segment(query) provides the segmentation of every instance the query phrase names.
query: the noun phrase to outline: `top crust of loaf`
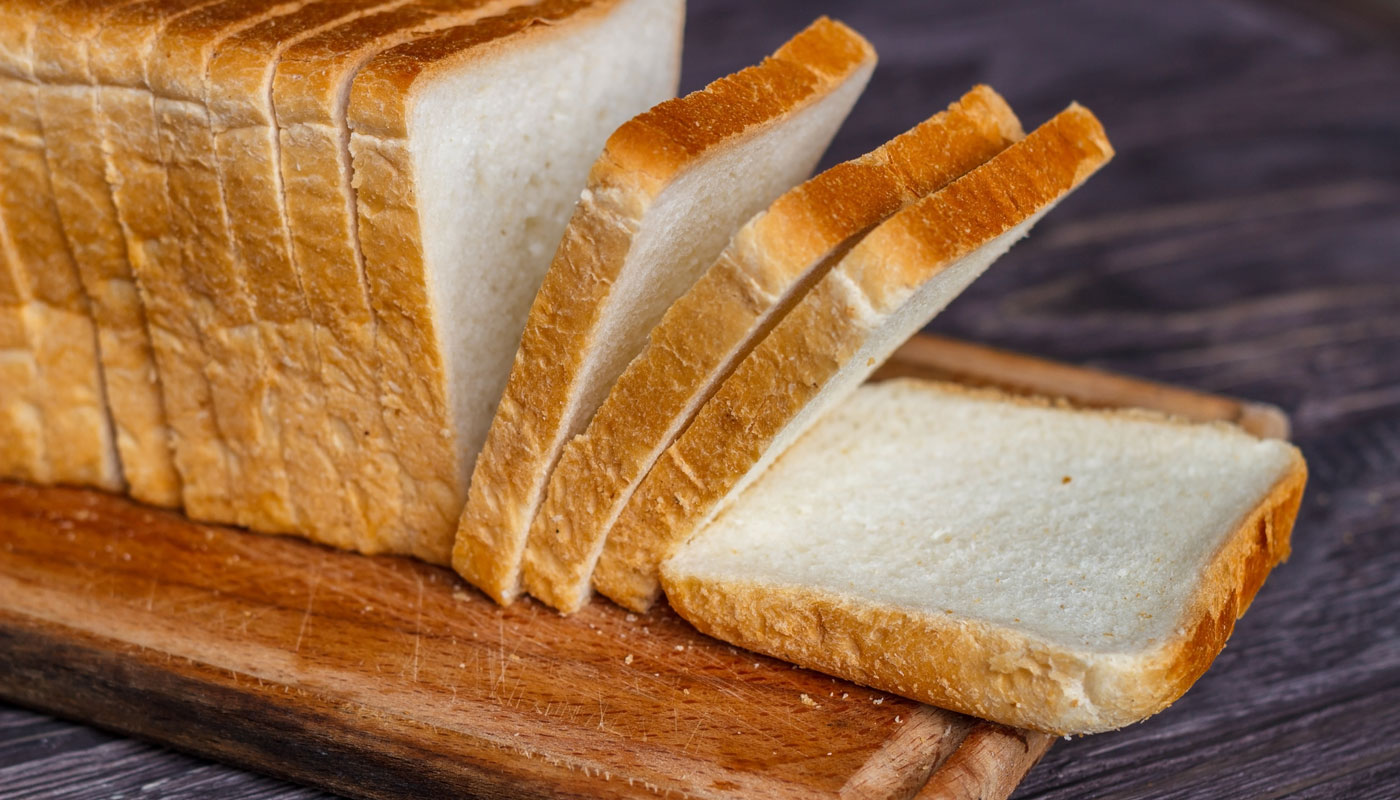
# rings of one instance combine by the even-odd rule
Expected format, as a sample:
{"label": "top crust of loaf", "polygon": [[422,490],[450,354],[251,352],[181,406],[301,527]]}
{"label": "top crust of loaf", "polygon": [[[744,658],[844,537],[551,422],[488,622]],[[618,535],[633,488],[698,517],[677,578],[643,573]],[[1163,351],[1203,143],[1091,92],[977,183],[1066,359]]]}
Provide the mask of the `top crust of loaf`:
{"label": "top crust of loaf", "polygon": [[338,104],[342,102],[340,88],[346,71],[369,52],[380,50],[382,40],[436,22],[445,15],[465,17],[478,13],[488,13],[494,7],[504,8],[515,0],[419,0],[409,4],[364,17],[306,39],[289,47],[279,61],[274,87],[278,122],[284,127],[302,123],[337,125]]}
{"label": "top crust of loaf", "polygon": [[[463,64],[492,57],[498,48],[511,46],[517,34],[535,27],[547,29],[592,24],[608,16],[620,0],[543,0],[537,4],[513,9],[501,15],[450,29],[398,46],[378,55],[362,68],[355,81],[350,104],[351,127],[359,134],[384,139],[407,138],[412,108],[418,97],[418,88],[437,73],[458,68]],[[532,36],[530,42],[545,41]]]}
{"label": "top crust of loaf", "polygon": [[771,124],[775,118],[773,108],[798,108],[810,99],[818,86],[845,80],[859,65],[875,60],[875,50],[858,33],[837,21],[822,16],[761,63],[713,81],[702,90],[661,103],[622,125],[610,138],[590,177],[590,184],[632,184],[645,195],[654,196],[678,174],[713,149],[753,126]]}
{"label": "top crust of loaf", "polygon": [[[1084,653],[1002,625],[868,602],[803,587],[766,587],[747,582],[702,578],[688,571],[682,560],[662,566],[663,583],[672,606],[707,635],[917,700],[1011,725],[1058,734],[1089,733],[1119,728],[1161,711],[1185,693],[1213,662],[1272,568],[1288,557],[1291,533],[1308,473],[1300,452],[1290,446],[1288,468],[1215,551],[1170,638],[1142,653]],[[941,394],[956,393],[1021,405],[1047,405],[1048,401],[905,378],[890,382]],[[1145,410],[1097,411],[1076,409],[1065,413],[1133,417],[1167,425],[1199,425]],[[1247,436],[1238,427],[1225,423],[1206,423],[1229,435]]]}
{"label": "top crust of loaf", "polygon": [[181,14],[194,12],[199,3],[180,4],[172,0],[145,0],[134,5],[122,7],[109,17],[90,48],[90,65],[98,85],[109,86],[142,87],[146,82],[145,56],[163,29],[163,23]]}

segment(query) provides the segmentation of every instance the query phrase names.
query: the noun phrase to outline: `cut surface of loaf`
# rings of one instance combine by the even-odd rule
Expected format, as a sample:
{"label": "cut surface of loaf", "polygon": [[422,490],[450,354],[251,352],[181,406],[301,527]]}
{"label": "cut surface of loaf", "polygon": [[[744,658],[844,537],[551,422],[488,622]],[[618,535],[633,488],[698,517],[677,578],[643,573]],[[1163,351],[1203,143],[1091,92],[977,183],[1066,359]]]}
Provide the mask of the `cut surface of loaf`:
{"label": "cut surface of loaf", "polygon": [[181,501],[186,509],[201,509],[210,519],[233,518],[227,448],[215,416],[210,381],[204,370],[208,352],[196,321],[195,300],[186,293],[181,245],[172,227],[167,176],[163,163],[153,95],[149,87],[147,64],[153,47],[170,21],[226,0],[190,3],[183,0],[146,0],[118,9],[107,19],[88,50],[96,91],[105,173],[138,292],[144,308],[167,421],[171,433],[174,462],[181,479]]}
{"label": "cut surface of loaf", "polygon": [[68,248],[73,257],[97,331],[104,386],[116,447],[129,494],[148,504],[170,507],[180,503],[180,480],[174,464],[168,427],[143,307],[128,260],[126,248],[106,180],[94,83],[87,52],[92,39],[112,13],[135,0],[65,0],[46,4],[46,15],[34,31],[33,60],[37,85],[37,108],[44,132],[46,155],[55,202]]}
{"label": "cut surface of loaf", "polygon": [[610,532],[593,578],[596,590],[635,611],[648,609],[659,594],[658,565],[717,512],[824,412],[856,388],[904,341],[924,325],[1029,230],[1037,220],[1111,158],[1112,150],[1098,120],[1084,108],[1074,105],[968,174],[901,211],[872,231],[820,280],[743,361],[647,474]]}
{"label": "cut surface of loaf", "polygon": [[585,431],[567,444],[552,475],[546,499],[532,525],[524,562],[524,582],[531,595],[567,613],[587,602],[593,569],[610,527],[649,468],[738,361],[829,265],[871,228],[897,210],[976,167],[1024,135],[1014,113],[993,90],[978,86],[948,108],[862,158],[837,165],[785,194],[740,229],[707,273],[670,307],[643,349],[619,378]]}
{"label": "cut surface of loaf", "polygon": [[354,79],[348,111],[357,205],[358,239],[364,257],[381,375],[381,405],[398,463],[403,512],[392,528],[379,534],[387,548],[447,564],[471,468],[508,374],[528,309],[594,158],[616,125],[675,92],[683,5],[679,0],[545,0],[480,22],[428,35],[375,56]]}
{"label": "cut surface of loaf", "polygon": [[662,567],[668,599],[680,613],[709,635],[874,687],[1005,724],[1056,733],[1087,733],[1117,728],[1156,713],[1178,698],[1210,665],[1272,566],[1283,560],[1307,475],[1302,456],[1286,442],[1256,438],[1228,424],[1191,424],[1145,412],[1086,411],[923,381],[899,380],[863,387],[815,425],[739,498]]}
{"label": "cut surface of loaf", "polygon": [[821,18],[760,64],[723,78],[690,95],[661,104],[623,125],[608,139],[534,303],[509,378],[475,467],[453,554],[456,571],[501,603],[511,602],[520,594],[523,551],[550,473],[565,441],[582,429],[667,307],[711,265],[738,226],[811,172],[867,82],[876,54],[859,35],[838,23]]}
{"label": "cut surface of loaf", "polygon": [[19,0],[7,6],[5,24],[0,27],[0,208],[16,287],[24,300],[22,318],[35,361],[39,391],[37,397],[49,477],[53,482],[119,490],[124,486],[102,380],[99,345],[86,294],[66,240],[51,185],[33,61],[33,44],[37,29],[43,23],[46,4],[32,0]]}
{"label": "cut surface of loaf", "polygon": [[341,499],[361,522],[356,548],[371,554],[396,549],[380,536],[403,512],[397,473],[397,462],[380,407],[379,361],[375,345],[375,324],[356,236],[355,202],[346,115],[352,81],[359,69],[378,53],[446,27],[468,23],[516,3],[505,0],[422,0],[358,19],[294,43],[283,52],[273,80],[272,97],[276,119],[281,181],[293,262],[306,296],[321,368],[326,407],[336,439],[336,456],[353,468],[341,490]]}
{"label": "cut surface of loaf", "polygon": [[[321,359],[308,300],[294,262],[285,210],[272,85],[282,52],[291,45],[405,0],[318,0],[232,35],[220,43],[208,66],[206,93],[217,178],[222,190],[218,206],[205,212],[225,215],[231,236],[230,259],[236,292],[248,298],[272,375],[271,388],[280,422],[281,463],[286,471],[288,520],[296,532],[321,543],[351,549],[365,537],[365,523],[355,493],[345,491],[362,467],[347,455],[353,451],[348,425],[328,412]],[[250,518],[248,524],[266,530],[289,530],[263,526]],[[280,511],[264,524],[274,525],[282,519]]]}

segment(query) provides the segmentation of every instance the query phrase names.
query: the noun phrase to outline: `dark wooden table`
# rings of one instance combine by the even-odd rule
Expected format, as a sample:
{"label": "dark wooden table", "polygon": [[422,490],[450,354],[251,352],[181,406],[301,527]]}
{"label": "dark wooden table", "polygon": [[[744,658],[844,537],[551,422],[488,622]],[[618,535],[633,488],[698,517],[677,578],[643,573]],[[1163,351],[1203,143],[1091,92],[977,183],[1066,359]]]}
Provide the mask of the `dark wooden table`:
{"label": "dark wooden table", "polygon": [[[1118,159],[940,317],[934,330],[1024,351],[1275,403],[1289,411],[1313,473],[1290,561],[1272,576],[1213,669],[1174,708],[1127,730],[1058,744],[1017,792],[1019,798],[1136,797],[1400,797],[1400,338],[1400,3],[1385,0],[1303,3],[1204,0],[998,3],[938,0],[691,0],[685,71],[687,88],[751,62],[821,11],[842,18],[870,37],[883,55],[875,80],[831,150],[828,162],[862,153],[946,104],[975,81],[989,82],[1006,95],[1030,127],[1075,99],[1099,113],[1118,149]],[[0,705],[0,798],[312,798],[322,794]]]}

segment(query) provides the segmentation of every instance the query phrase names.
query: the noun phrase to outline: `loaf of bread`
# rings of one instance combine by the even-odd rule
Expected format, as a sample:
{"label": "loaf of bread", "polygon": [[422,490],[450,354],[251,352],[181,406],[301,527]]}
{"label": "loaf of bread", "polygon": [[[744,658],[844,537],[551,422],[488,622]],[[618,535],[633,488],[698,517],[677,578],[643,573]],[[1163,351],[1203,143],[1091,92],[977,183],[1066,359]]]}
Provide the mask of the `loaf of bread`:
{"label": "loaf of bread", "polygon": [[1010,725],[1063,734],[1112,730],[1156,713],[1181,696],[1212,663],[1271,568],[1285,558],[1307,471],[1298,450],[1286,443],[1255,438],[1227,424],[1192,424],[1144,412],[1087,411],[908,379],[863,387],[818,422],[734,503],[662,567],[671,606],[703,631],[721,639],[874,687]]}

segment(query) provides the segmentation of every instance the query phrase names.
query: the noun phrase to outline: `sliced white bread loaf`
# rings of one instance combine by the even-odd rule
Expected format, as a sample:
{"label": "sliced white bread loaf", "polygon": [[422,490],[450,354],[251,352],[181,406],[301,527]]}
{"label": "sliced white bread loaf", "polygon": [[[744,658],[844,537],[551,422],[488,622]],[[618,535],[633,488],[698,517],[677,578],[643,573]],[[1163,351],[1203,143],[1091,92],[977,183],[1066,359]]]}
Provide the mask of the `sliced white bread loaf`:
{"label": "sliced white bread loaf", "polygon": [[1300,452],[1280,440],[1260,440],[1228,424],[1193,424],[1145,412],[1086,411],[915,379],[865,386],[816,424],[733,504],[662,567],[671,606],[709,635],[867,685],[1002,723],[1062,734],[1115,729],[1160,711],[1184,693],[1212,662],[1272,567],[1284,559],[1307,473]]}
{"label": "sliced white bread loaf", "polygon": [[583,427],[667,307],[712,264],[736,228],[787,189],[809,175],[866,84],[876,59],[873,49],[851,29],[823,17],[760,64],[721,79],[688,96],[663,103],[623,125],[608,139],[534,303],[506,386],[474,471],[454,550],[454,567],[469,581],[503,604],[513,601],[521,590],[521,567],[527,536],[560,449]]}
{"label": "sliced white bread loaf", "polygon": [[320,363],[327,413],[337,434],[335,456],[353,467],[338,497],[364,529],[356,548],[368,553],[387,549],[377,532],[394,524],[403,511],[397,461],[380,408],[379,360],[375,345],[375,325],[356,235],[355,202],[346,115],[352,80],[362,66],[379,53],[442,28],[469,23],[516,3],[511,0],[423,0],[358,19],[291,45],[279,60],[272,86],[279,148],[281,185],[295,270],[306,293]]}
{"label": "sliced white bread loaf", "polygon": [[447,564],[473,461],[509,372],[530,305],[594,158],[617,124],[675,92],[684,4],[678,0],[546,0],[475,24],[433,34],[377,55],[355,77],[348,110],[357,204],[358,231],[374,315],[382,407],[399,466],[404,511],[396,526],[379,533],[384,548]]}
{"label": "sliced white bread loaf", "polygon": [[26,282],[16,273],[17,267],[4,223],[4,215],[0,213],[0,386],[6,387],[0,394],[0,476],[42,484],[51,482],[44,444],[44,432],[41,405],[43,388],[36,359]]}
{"label": "sliced white bread loaf", "polygon": [[0,27],[0,210],[11,251],[14,278],[28,301],[24,308],[40,386],[38,398],[50,477],[54,482],[120,490],[124,485],[102,382],[99,345],[87,298],[66,241],[52,189],[46,156],[33,59],[33,41],[47,4],[36,0],[17,0],[6,8],[5,24]]}
{"label": "sliced white bread loaf", "polygon": [[180,241],[175,237],[152,95],[146,75],[147,60],[160,34],[172,20],[225,0],[145,0],[112,13],[88,49],[97,96],[98,118],[106,176],[139,295],[144,308],[173,447],[175,466],[181,478],[181,500],[186,509],[197,509],[208,519],[234,518],[226,445],[215,418],[211,386],[203,368],[209,359],[196,319],[195,303],[186,291]]}
{"label": "sliced white bread loaf", "polygon": [[838,165],[784,194],[737,233],[712,267],[669,310],[649,335],[647,344],[614,385],[584,433],[573,438],[564,449],[550,479],[547,497],[532,525],[524,561],[524,586],[534,597],[564,612],[574,612],[588,600],[593,569],[610,527],[649,468],[743,356],[820,275],[861,236],[903,206],[965,174],[1023,136],[1019,122],[1004,101],[988,87],[977,87],[944,111],[861,158]]}
{"label": "sliced white bread loaf", "polygon": [[148,504],[171,507],[180,504],[180,480],[174,464],[169,431],[143,306],[132,274],[124,240],[106,180],[93,76],[89,64],[89,45],[109,15],[136,0],[65,0],[50,3],[33,41],[34,70],[39,84],[37,98],[53,192],[68,246],[74,258],[97,330],[104,383],[117,449],[129,494]]}
{"label": "sliced white bread loaf", "polygon": [[[205,212],[225,214],[231,237],[231,264],[237,292],[249,298],[266,359],[272,370],[272,392],[280,418],[282,457],[289,493],[287,499],[296,533],[335,547],[352,548],[366,537],[366,525],[354,492],[346,491],[362,468],[353,457],[353,434],[345,421],[329,414],[322,362],[309,301],[294,263],[284,203],[272,85],[282,53],[290,46],[381,10],[403,4],[404,0],[316,0],[293,12],[268,19],[221,41],[208,65],[206,96],[216,175],[223,192],[218,206]],[[275,530],[250,519],[246,523],[264,530]]]}
{"label": "sliced white bread loaf", "polygon": [[1022,236],[1045,213],[1111,158],[1112,150],[1096,118],[1075,104],[967,175],[896,214],[864,238],[798,304],[742,362],[643,480],[610,532],[594,576],[595,588],[621,605],[641,611],[651,606],[660,591],[657,566],[756,476],[821,414],[856,388],[901,343],[918,330]]}

